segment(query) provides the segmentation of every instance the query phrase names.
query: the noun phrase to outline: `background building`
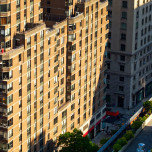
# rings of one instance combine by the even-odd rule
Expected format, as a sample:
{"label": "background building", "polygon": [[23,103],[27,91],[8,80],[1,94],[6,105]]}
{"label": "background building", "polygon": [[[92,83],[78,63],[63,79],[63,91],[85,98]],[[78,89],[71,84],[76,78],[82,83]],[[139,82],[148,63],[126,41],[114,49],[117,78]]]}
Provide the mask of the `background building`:
{"label": "background building", "polygon": [[134,106],[144,98],[151,94],[152,94],[152,44],[152,0],[109,0],[108,14],[109,22],[109,41],[107,47],[108,52],[107,55],[108,60],[107,61],[108,74],[107,77],[107,101],[111,104],[119,107],[130,108]]}
{"label": "background building", "polygon": [[[104,62],[105,58],[105,46],[108,38],[107,1],[92,0],[86,1],[47,1],[43,1],[44,11],[44,22],[43,19],[43,12],[40,1],[10,1],[0,0],[0,44],[1,48],[0,59],[0,137],[0,151],[12,151],[16,152],[27,151],[50,151],[51,145],[51,140],[56,141],[58,136],[62,133],[73,130],[73,128],[80,128],[86,136],[89,132],[90,138],[94,137],[101,127],[101,121],[105,114],[105,66]],[[47,10],[52,6],[57,9]],[[53,19],[50,14],[55,14]],[[56,12],[56,10],[63,10]]]}

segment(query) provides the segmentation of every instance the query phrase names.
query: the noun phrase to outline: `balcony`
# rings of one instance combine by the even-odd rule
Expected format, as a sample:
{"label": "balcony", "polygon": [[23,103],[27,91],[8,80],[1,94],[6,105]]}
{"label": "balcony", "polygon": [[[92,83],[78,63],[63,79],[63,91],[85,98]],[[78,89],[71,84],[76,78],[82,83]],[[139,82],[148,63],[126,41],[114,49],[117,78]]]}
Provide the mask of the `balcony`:
{"label": "balcony", "polygon": [[7,128],[8,127],[7,122],[7,120],[5,119],[0,119],[0,127]]}
{"label": "balcony", "polygon": [[8,151],[7,146],[8,148],[7,144],[1,141],[0,142],[0,152],[7,152]]}
{"label": "balcony", "polygon": [[6,138],[7,134],[6,133],[2,135],[0,135],[0,141],[7,142],[7,136]]}
{"label": "balcony", "polygon": [[0,118],[3,117],[7,117],[7,114],[6,109],[5,111],[1,111],[0,114]]}
{"label": "balcony", "polygon": [[76,25],[74,24],[72,24],[68,26],[68,31],[71,31],[76,30]]}
{"label": "balcony", "polygon": [[6,11],[8,12],[0,12],[0,16],[2,16],[6,18],[9,16],[10,16],[10,11]]}
{"label": "balcony", "polygon": [[0,98],[0,105],[2,106],[4,106],[2,105],[7,106],[7,100],[4,96],[3,98]]}
{"label": "balcony", "polygon": [[[6,96],[7,92],[7,89],[4,89],[0,88],[0,94],[3,94],[1,95],[5,94]],[[8,89],[8,91],[11,91],[11,89]]]}
{"label": "balcony", "polygon": [[12,77],[10,75],[9,77],[9,72],[3,72],[2,75],[2,80],[10,80],[8,79]]}

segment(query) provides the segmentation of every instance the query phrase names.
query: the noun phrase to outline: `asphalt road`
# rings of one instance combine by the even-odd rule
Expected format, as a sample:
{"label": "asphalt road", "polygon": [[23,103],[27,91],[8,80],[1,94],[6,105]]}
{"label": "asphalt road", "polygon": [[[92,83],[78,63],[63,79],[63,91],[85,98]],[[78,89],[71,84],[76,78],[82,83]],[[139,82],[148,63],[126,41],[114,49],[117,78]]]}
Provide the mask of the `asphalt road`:
{"label": "asphalt road", "polygon": [[146,148],[146,152],[151,149],[152,149],[152,119],[147,125],[141,132],[133,141],[128,147],[125,151],[126,152],[136,152],[137,146],[138,148],[138,143],[144,143],[146,147],[144,148]]}

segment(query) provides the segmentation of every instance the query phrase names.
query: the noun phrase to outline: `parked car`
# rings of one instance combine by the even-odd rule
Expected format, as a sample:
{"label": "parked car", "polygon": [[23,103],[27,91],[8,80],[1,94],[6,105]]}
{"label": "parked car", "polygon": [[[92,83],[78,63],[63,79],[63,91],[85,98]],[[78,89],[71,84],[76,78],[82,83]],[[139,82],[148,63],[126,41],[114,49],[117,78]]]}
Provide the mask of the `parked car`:
{"label": "parked car", "polygon": [[145,144],[143,143],[139,143],[138,146],[137,150],[135,151],[140,152],[146,152],[145,148]]}

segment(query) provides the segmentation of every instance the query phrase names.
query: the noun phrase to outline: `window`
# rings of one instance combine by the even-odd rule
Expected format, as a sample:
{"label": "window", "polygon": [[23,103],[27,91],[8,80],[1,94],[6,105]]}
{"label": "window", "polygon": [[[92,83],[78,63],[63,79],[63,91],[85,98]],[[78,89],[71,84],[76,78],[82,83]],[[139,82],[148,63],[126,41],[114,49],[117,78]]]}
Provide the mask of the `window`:
{"label": "window", "polygon": [[8,120],[8,126],[12,126],[13,124],[13,118],[12,118]]}
{"label": "window", "polygon": [[54,84],[58,82],[58,77],[56,75],[54,78]]}
{"label": "window", "polygon": [[61,28],[61,33],[64,33],[64,28],[65,27]]}
{"label": "window", "polygon": [[127,12],[122,12],[122,19],[127,19]]}
{"label": "window", "polygon": [[22,96],[22,90],[20,88],[19,92],[19,96]]}
{"label": "window", "polygon": [[119,79],[119,81],[124,82],[124,77],[120,76]]}
{"label": "window", "polygon": [[64,82],[64,78],[62,78],[61,81],[61,86]]}
{"label": "window", "polygon": [[65,47],[61,48],[61,54],[64,54],[64,48]]}
{"label": "window", "polygon": [[112,17],[112,11],[110,9],[108,12],[108,16],[111,17]]}
{"label": "window", "polygon": [[126,34],[122,33],[121,36],[121,40],[126,40]]}
{"label": "window", "polygon": [[29,50],[31,49],[27,50],[27,58],[31,56],[31,50]]}
{"label": "window", "polygon": [[108,0],[109,4],[108,2],[109,6],[112,6],[112,0]]}
{"label": "window", "polygon": [[63,104],[63,97],[60,101],[60,104]]}
{"label": "window", "polygon": [[1,4],[0,7],[0,12],[6,12],[10,11],[10,4]]}
{"label": "window", "polygon": [[75,106],[75,104],[72,104],[71,107],[71,111],[74,110]]}
{"label": "window", "polygon": [[7,41],[5,44],[5,48],[7,48],[11,47],[11,41]]}
{"label": "window", "polygon": [[120,71],[124,71],[125,69],[124,65],[120,65]]}
{"label": "window", "polygon": [[17,12],[16,16],[16,20],[20,20],[20,12]]}
{"label": "window", "polygon": [[54,115],[58,112],[58,108],[56,106],[54,109]]}
{"label": "window", "polygon": [[50,58],[48,61],[48,67],[50,67]]}
{"label": "window", "polygon": [[48,100],[50,97],[50,92],[48,92]]}
{"label": "window", "polygon": [[20,24],[17,24],[16,29],[17,32],[20,32]]}
{"label": "window", "polygon": [[64,68],[62,66],[61,71],[61,75],[64,74]]}
{"label": "window", "polygon": [[125,23],[121,23],[121,28],[122,30],[126,30],[127,28],[127,24]]}
{"label": "window", "polygon": [[48,8],[47,9],[47,13],[50,13],[50,10],[52,9]]}
{"label": "window", "polygon": [[40,38],[43,38],[43,31],[40,31]]}
{"label": "window", "polygon": [[8,136],[9,138],[13,136],[13,129],[12,129],[8,131]]}
{"label": "window", "polygon": [[64,92],[64,88],[61,88],[60,93],[61,96]]}
{"label": "window", "polygon": [[122,1],[122,6],[123,8],[127,8],[127,1]]}
{"label": "window", "polygon": [[61,65],[65,64],[64,63],[64,58],[65,57],[61,58]]}
{"label": "window", "polygon": [[110,69],[110,63],[107,63],[107,69]]}
{"label": "window", "polygon": [[65,43],[64,42],[64,37],[62,37],[61,40],[61,44]]}
{"label": "window", "polygon": [[55,127],[54,130],[53,134],[54,132],[54,136],[57,132],[58,130],[58,127]]}
{"label": "window", "polygon": [[124,55],[120,55],[120,59],[121,61],[125,61],[125,56]]}
{"label": "window", "polygon": [[84,113],[83,118],[84,122],[86,119],[86,113]]}
{"label": "window", "polygon": [[119,91],[124,91],[124,87],[123,86],[119,86]]}
{"label": "window", "polygon": [[78,118],[77,121],[78,124],[80,124],[80,118]]}
{"label": "window", "polygon": [[74,127],[74,121],[71,125],[71,131]]}
{"label": "window", "polygon": [[58,118],[57,116],[54,120],[54,126],[57,122],[58,124]]}
{"label": "window", "polygon": [[19,63],[21,60],[21,54],[19,54]]}
{"label": "window", "polygon": [[103,13],[103,9],[101,9],[101,16]]}
{"label": "window", "polygon": [[8,149],[11,149],[13,146],[13,142],[12,140],[9,144],[8,142]]}
{"label": "window", "polygon": [[71,120],[75,119],[74,118],[74,112],[71,116]]}
{"label": "window", "polygon": [[125,44],[121,44],[121,51],[125,51],[126,49],[126,45]]}
{"label": "window", "polygon": [[22,81],[21,77],[19,77],[19,85],[21,85]]}

